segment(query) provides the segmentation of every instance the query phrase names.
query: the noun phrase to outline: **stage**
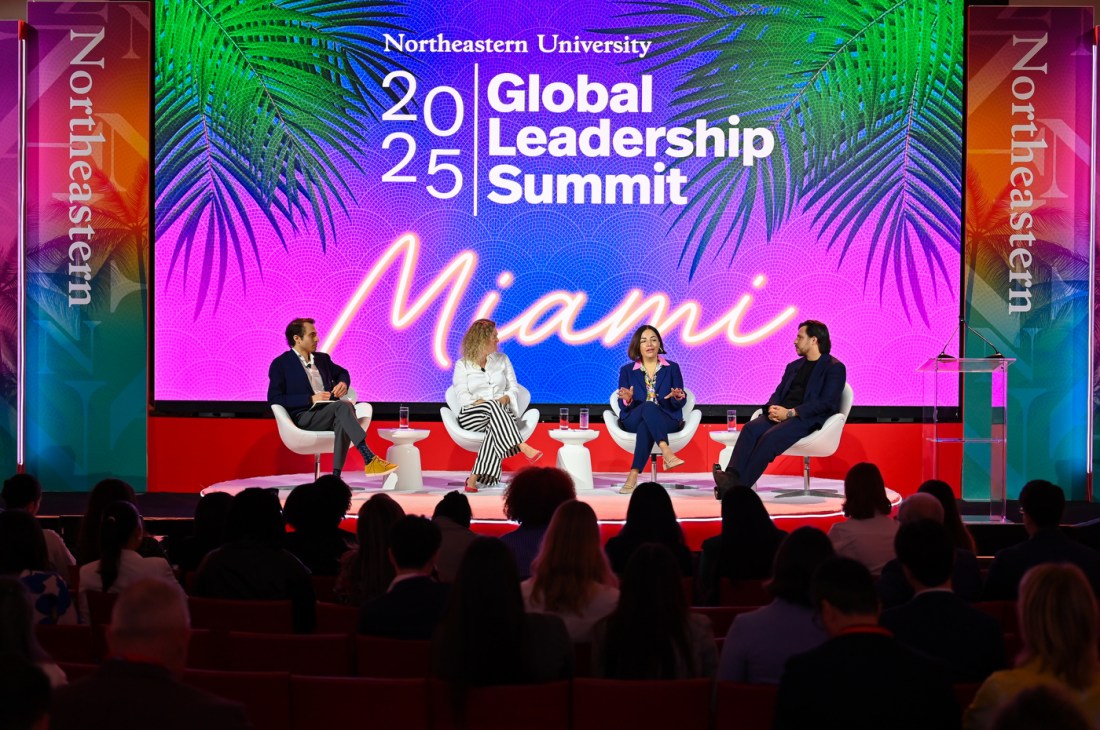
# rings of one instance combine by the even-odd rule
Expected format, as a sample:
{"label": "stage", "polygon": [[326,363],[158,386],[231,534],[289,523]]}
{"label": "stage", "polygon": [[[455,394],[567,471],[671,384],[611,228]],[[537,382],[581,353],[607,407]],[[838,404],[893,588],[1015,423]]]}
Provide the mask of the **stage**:
{"label": "stage", "polygon": [[[807,523],[823,528],[842,517],[843,485],[840,480],[813,479],[810,487],[817,490],[834,489],[835,497],[805,496],[778,497],[785,490],[802,490],[802,476],[765,475],[758,485],[758,492],[769,513],[780,527],[790,530]],[[666,484],[678,518],[696,549],[698,540],[720,531],[720,504],[713,496],[713,480],[709,473],[671,472],[658,474],[658,479]],[[411,490],[394,489],[397,479],[392,475],[384,479],[344,475],[353,492],[349,517],[354,517],[361,505],[374,494],[384,492],[397,501],[408,514],[431,515],[440,498],[448,491],[461,489],[467,471],[424,471],[422,488]],[[598,473],[593,474],[594,488],[578,490],[577,498],[592,506],[600,523],[612,527],[610,532],[615,532],[625,519],[630,496],[617,494],[623,478],[622,473]],[[495,534],[511,527],[503,512],[503,485],[467,494],[473,513],[474,530]],[[283,502],[296,485],[313,482],[312,474],[303,473],[228,480],[214,484],[203,490],[203,494],[216,491],[235,493],[249,487],[277,488]],[[896,505],[902,497],[897,492],[887,490],[891,503]]]}

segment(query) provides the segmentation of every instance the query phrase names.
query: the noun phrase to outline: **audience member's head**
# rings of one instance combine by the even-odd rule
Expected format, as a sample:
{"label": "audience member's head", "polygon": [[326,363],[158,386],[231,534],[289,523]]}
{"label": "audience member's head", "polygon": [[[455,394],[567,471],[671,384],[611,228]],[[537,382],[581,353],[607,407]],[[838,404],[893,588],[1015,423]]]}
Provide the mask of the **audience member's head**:
{"label": "audience member's head", "polygon": [[512,551],[499,539],[482,537],[474,540],[466,551],[449,594],[447,605],[436,635],[438,645],[436,674],[460,686],[478,686],[513,683],[524,671],[523,639],[525,628],[525,609],[519,585],[518,571]]}
{"label": "audience member's head", "polygon": [[0,495],[3,499],[6,508],[24,510],[33,514],[37,512],[42,496],[42,489],[38,480],[34,475],[27,473],[19,473],[13,475],[4,481]]}
{"label": "audience member's head", "polygon": [[[721,535],[721,562],[722,572],[726,577],[761,579],[770,577],[774,559],[774,552],[782,538],[783,534],[775,525],[757,493],[751,488],[739,486],[726,492],[721,501],[722,530]],[[730,571],[736,567],[741,575],[734,575]]]}
{"label": "audience member's head", "polygon": [[107,633],[107,643],[113,655],[149,657],[177,674],[185,668],[190,631],[189,616],[185,599],[178,587],[157,579],[143,579],[135,582],[122,591],[113,607],[111,623]]}
{"label": "audience member's head", "polygon": [[1065,498],[1063,490],[1058,486],[1046,480],[1031,480],[1024,485],[1019,496],[1019,507],[1024,519],[1024,523],[1029,532],[1033,533],[1038,530],[1056,528],[1060,525],[1065,505]]}
{"label": "audience member's head", "polygon": [[900,524],[925,520],[932,520],[942,524],[944,519],[944,512],[941,503],[932,495],[918,492],[903,499],[898,507],[897,520]]}
{"label": "audience member's head", "polygon": [[543,606],[547,612],[580,614],[597,584],[618,585],[601,545],[599,528],[595,512],[588,504],[572,499],[562,504],[555,512],[542,543],[540,551],[532,566],[532,598]]}
{"label": "audience member's head", "polygon": [[943,522],[951,537],[954,547],[976,552],[976,547],[973,538],[963,523],[956,499],[951,486],[942,480],[934,479],[923,482],[918,489],[918,493],[932,494],[942,505],[944,516]]}
{"label": "audience member's head", "polygon": [[126,550],[135,550],[140,543],[143,535],[142,521],[136,507],[128,501],[117,501],[108,505],[103,512],[100,528],[100,555],[98,572],[102,579],[102,591],[108,591],[118,578],[122,552]]}
{"label": "audience member's head", "polygon": [[886,493],[884,480],[880,471],[874,463],[862,462],[853,466],[846,475],[844,481],[844,499],[843,510],[845,515],[856,520],[869,519],[879,515],[888,515],[891,510],[891,505]]}
{"label": "audience member's head", "polygon": [[390,530],[390,544],[389,553],[394,566],[398,572],[410,572],[431,573],[441,544],[442,537],[440,529],[430,520],[422,516],[408,515],[397,520]]}
{"label": "audience member's head", "polygon": [[317,513],[315,520],[310,520],[308,529],[314,529],[325,532],[337,530],[341,522],[346,518],[351,505],[352,493],[350,487],[338,475],[328,474],[322,476],[313,484],[313,488],[317,495],[316,506]]}
{"label": "audience member's head", "polygon": [[233,495],[227,492],[211,492],[202,496],[196,506],[193,525],[195,536],[209,546],[216,546],[222,543],[228,515],[233,503]]}
{"label": "audience member's head", "polygon": [[324,531],[328,526],[328,521],[324,515],[323,498],[312,482],[295,486],[288,495],[283,506],[283,514],[285,522],[294,528],[295,532],[309,535]]}
{"label": "audience member's head", "polygon": [[1041,684],[1023,690],[1001,707],[994,716],[989,730],[1085,730],[1090,730],[1094,727],[1076,701],[1066,690],[1050,684]]}
{"label": "audience member's head", "polygon": [[548,525],[556,509],[564,502],[576,497],[574,485],[571,477],[565,472],[554,467],[543,467],[531,466],[520,471],[505,490],[504,497],[504,514],[509,519],[529,527],[543,527]]}
{"label": "audience member's head", "polygon": [[818,566],[835,555],[833,544],[826,534],[817,528],[806,526],[794,530],[781,544],[774,559],[773,577],[766,586],[768,591],[777,598],[806,607],[812,607],[811,588],[811,581]]}
{"label": "audience member's head", "polygon": [[629,679],[664,679],[677,677],[677,660],[687,663],[692,677],[699,673],[689,636],[687,622],[688,608],[682,587],[682,575],[677,558],[667,546],[659,543],[645,543],[638,547],[630,557],[620,585],[620,598],[617,608],[606,618],[605,663],[608,678]]}
{"label": "audience member's head", "polygon": [[17,579],[9,577],[0,577],[0,651],[0,655],[15,656],[33,662],[49,661],[49,657],[39,644],[34,633],[34,614],[30,597],[21,582]]}
{"label": "audience member's head", "polygon": [[7,730],[45,730],[48,726],[48,713],[51,697],[51,689],[49,680],[45,673],[33,662],[21,657],[9,655],[0,655],[0,676],[3,680],[0,684],[0,728]]}
{"label": "audience member's head", "polygon": [[834,636],[847,627],[859,625],[876,624],[879,610],[879,603],[873,577],[865,565],[850,558],[835,557],[822,563],[813,576],[811,590],[815,609],[821,617],[825,630],[830,636]]}
{"label": "audience member's head", "polygon": [[258,543],[270,548],[281,548],[285,537],[285,525],[279,500],[275,491],[262,488],[248,488],[234,496],[226,519],[223,542],[230,543],[245,541]]}
{"label": "audience member's head", "polygon": [[114,478],[100,480],[93,488],[89,495],[85,513],[81,521],[77,541],[77,560],[81,564],[91,563],[99,558],[99,531],[102,520],[103,512],[109,504],[118,501],[126,501],[136,505],[136,497],[133,489],[127,482]]}
{"label": "audience member's head", "polygon": [[45,571],[49,569],[49,560],[43,532],[37,521],[31,513],[18,509],[10,509],[0,513],[0,575],[17,575],[25,571]]}
{"label": "audience member's head", "polygon": [[638,485],[630,496],[624,525],[619,534],[623,539],[634,543],[657,542],[668,545],[684,544],[683,533],[675,514],[670,497],[664,487],[655,482],[645,482]]}
{"label": "audience member's head", "polygon": [[355,600],[364,601],[385,593],[395,574],[393,566],[389,558],[390,535],[393,524],[406,515],[400,505],[387,494],[377,493],[368,499],[360,508],[357,514],[357,526],[358,548],[348,577],[352,590],[362,594],[351,596]]}
{"label": "audience member's head", "polygon": [[1098,670],[1097,647],[1097,605],[1090,585],[1080,568],[1074,565],[1049,563],[1030,568],[1021,579],[1017,607],[1023,648],[1018,663],[1037,660],[1041,671],[1055,676],[1074,690],[1084,690],[1093,682]]}
{"label": "audience member's head", "polygon": [[950,587],[955,554],[955,550],[945,527],[934,519],[922,519],[902,524],[895,535],[895,552],[906,576],[916,591],[932,588]]}
{"label": "audience member's head", "polygon": [[461,527],[469,528],[472,517],[472,510],[468,498],[462,492],[452,491],[446,494],[435,507],[433,518],[445,517]]}

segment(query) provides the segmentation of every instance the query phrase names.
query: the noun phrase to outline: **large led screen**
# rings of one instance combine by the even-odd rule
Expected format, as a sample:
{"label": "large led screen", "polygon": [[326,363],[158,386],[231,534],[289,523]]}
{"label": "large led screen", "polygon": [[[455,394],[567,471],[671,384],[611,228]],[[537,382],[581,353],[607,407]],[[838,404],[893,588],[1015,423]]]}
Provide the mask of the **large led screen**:
{"label": "large led screen", "polygon": [[156,3],[155,146],[154,397],[159,401],[262,401],[269,362],[285,348],[283,329],[295,317],[315,317],[323,348],[350,371],[360,398],[376,402],[441,402],[465,328],[479,316],[496,320],[504,350],[537,403],[598,403],[609,397],[635,326],[654,322],[701,404],[762,402],[775,386],[801,319],[821,319],[832,329],[833,354],[846,362],[858,405],[918,405],[923,399],[919,364],[940,351],[957,324],[960,262],[962,3],[941,0],[875,2],[795,0],[761,4],[607,0],[350,1],[330,0],[167,0]]}

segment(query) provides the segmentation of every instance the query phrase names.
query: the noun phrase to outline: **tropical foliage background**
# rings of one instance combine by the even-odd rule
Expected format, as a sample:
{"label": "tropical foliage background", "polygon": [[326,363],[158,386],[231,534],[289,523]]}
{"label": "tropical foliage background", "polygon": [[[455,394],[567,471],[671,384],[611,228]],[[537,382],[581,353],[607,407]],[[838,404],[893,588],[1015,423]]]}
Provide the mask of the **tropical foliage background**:
{"label": "tropical foliage background", "polygon": [[741,127],[765,127],[775,135],[777,153],[751,167],[717,157],[692,173],[687,203],[675,221],[690,228],[680,257],[693,273],[709,257],[724,257],[732,264],[761,207],[766,237],[770,240],[794,212],[811,209],[816,230],[829,249],[838,248],[841,263],[860,236],[871,241],[864,263],[865,284],[897,287],[907,318],[928,321],[927,295],[955,295],[946,285],[961,249],[963,0],[826,0],[794,6],[695,0],[683,3],[642,0],[620,4],[630,25],[598,29],[602,33],[649,37],[656,44],[645,59],[636,59],[650,71],[670,67],[681,73],[669,125],[704,117],[713,127],[738,114]]}
{"label": "tropical foliage background", "polygon": [[356,156],[363,119],[372,118],[396,90],[380,88],[383,77],[396,66],[381,51],[374,31],[381,28],[400,32],[403,2],[391,0],[157,0],[156,5],[155,114],[157,121],[155,190],[158,234],[182,222],[170,260],[169,280],[179,270],[185,279],[191,266],[201,267],[195,300],[196,315],[208,301],[217,307],[229,269],[236,266],[244,277],[244,257],[252,255],[260,266],[253,216],[263,216],[285,245],[282,223],[294,230],[307,219],[316,226],[323,247],[333,234],[332,218],[354,192],[339,171],[341,162],[358,168]]}

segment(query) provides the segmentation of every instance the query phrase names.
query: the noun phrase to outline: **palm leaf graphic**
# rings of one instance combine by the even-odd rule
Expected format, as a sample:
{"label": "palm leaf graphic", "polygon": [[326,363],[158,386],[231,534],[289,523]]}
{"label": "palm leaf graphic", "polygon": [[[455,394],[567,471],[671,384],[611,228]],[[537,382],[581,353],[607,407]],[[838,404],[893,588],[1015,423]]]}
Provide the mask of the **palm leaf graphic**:
{"label": "palm leaf graphic", "polygon": [[255,224],[249,217],[259,212],[285,245],[283,222],[295,229],[308,219],[316,226],[323,249],[333,230],[334,213],[353,192],[340,172],[341,161],[358,168],[356,153],[362,148],[361,124],[397,93],[381,88],[381,80],[395,65],[382,51],[378,30],[401,31],[402,0],[166,0],[156,3],[155,113],[158,121],[155,141],[157,222],[158,236],[179,223],[179,233],[169,264],[169,280],[179,267],[185,279],[190,266],[201,266],[195,313],[199,314],[213,288],[214,307],[220,299],[229,267],[236,266],[244,277],[246,254],[260,262]]}
{"label": "palm leaf graphic", "polygon": [[598,32],[650,37],[655,46],[643,63],[648,71],[667,69],[679,74],[669,125],[705,118],[710,126],[726,127],[731,116],[739,117],[738,126],[768,129],[776,138],[775,153],[748,168],[737,159],[715,158],[692,168],[686,188],[689,200],[672,224],[689,226],[681,257],[692,276],[706,259],[727,252],[731,264],[761,205],[764,237],[770,241],[793,212],[800,208],[812,211],[818,236],[839,249],[839,266],[857,238],[868,236],[871,242],[864,267],[867,280],[877,281],[880,295],[891,279],[911,320],[911,306],[927,324],[927,309],[918,279],[924,271],[941,280],[955,266],[944,261],[944,248],[959,250],[961,193],[962,0],[824,0],[795,7],[724,3],[714,0],[680,3],[638,0],[625,15],[642,23]]}

